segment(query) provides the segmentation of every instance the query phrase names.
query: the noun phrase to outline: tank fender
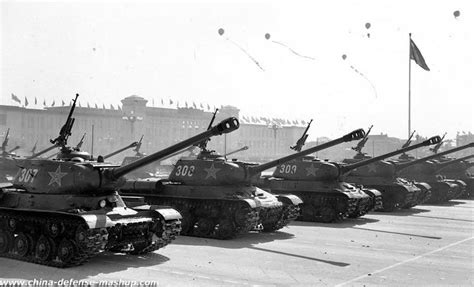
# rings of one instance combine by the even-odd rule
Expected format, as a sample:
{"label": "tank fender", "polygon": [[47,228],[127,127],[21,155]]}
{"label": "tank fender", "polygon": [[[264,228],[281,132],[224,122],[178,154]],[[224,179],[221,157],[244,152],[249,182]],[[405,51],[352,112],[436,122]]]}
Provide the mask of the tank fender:
{"label": "tank fender", "polygon": [[427,190],[431,190],[431,187],[428,183],[424,182],[416,182],[417,187],[418,186],[422,186]]}
{"label": "tank fender", "polygon": [[298,205],[303,203],[303,202],[300,197],[297,196],[292,194],[279,194],[275,196],[277,196],[278,200],[286,204]]}
{"label": "tank fender", "polygon": [[240,199],[248,203],[249,207],[254,208],[260,207],[261,206],[260,202],[250,199]]}
{"label": "tank fender", "polygon": [[365,191],[369,192],[375,196],[382,196],[382,194],[379,190],[372,188],[364,188],[362,189],[365,193]]}
{"label": "tank fender", "polygon": [[96,228],[103,228],[112,227],[114,224],[112,220],[107,216],[103,214],[85,214],[81,215],[77,215],[84,219],[85,222],[91,229]]}
{"label": "tank fender", "polygon": [[155,211],[159,213],[166,221],[171,220],[178,220],[182,219],[182,217],[180,213],[176,210],[172,208],[167,206],[149,205],[139,205],[141,206],[137,206],[133,207],[134,210],[141,211]]}

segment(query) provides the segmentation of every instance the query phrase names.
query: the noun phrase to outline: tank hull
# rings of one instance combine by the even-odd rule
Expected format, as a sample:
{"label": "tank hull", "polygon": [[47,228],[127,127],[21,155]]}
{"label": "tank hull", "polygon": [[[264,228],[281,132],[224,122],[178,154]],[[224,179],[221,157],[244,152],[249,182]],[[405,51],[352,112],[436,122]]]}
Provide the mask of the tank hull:
{"label": "tank hull", "polygon": [[[170,243],[180,233],[180,213],[168,207],[150,206],[142,204],[132,208],[125,207],[120,197],[116,194],[111,194],[99,196],[77,196],[61,194],[39,194],[25,193],[20,190],[12,188],[3,188],[0,193],[0,256],[56,267],[67,267],[80,265],[96,255],[106,250],[134,254],[148,253],[163,247]],[[108,202],[104,208],[87,210],[74,207],[75,205],[87,208],[82,202],[97,203],[101,201]],[[115,202],[115,207],[108,206]]]}
{"label": "tank hull", "polygon": [[334,222],[342,220],[348,217],[358,217],[362,216],[371,210],[374,206],[374,201],[368,194],[359,189],[342,182],[332,183],[327,183],[315,181],[284,180],[275,178],[263,178],[259,185],[262,188],[270,191],[275,194],[283,194],[290,193],[295,195],[303,200],[301,216],[297,219],[304,221],[319,222]]}
{"label": "tank hull", "polygon": [[280,229],[299,216],[299,205],[303,203],[298,197],[291,195],[274,195],[265,191],[252,186],[188,186],[167,181],[160,181],[150,179],[146,180],[128,181],[119,191],[124,195],[134,195],[143,196],[146,202],[153,204],[164,204],[172,206],[183,214],[182,235],[222,239],[230,239],[253,230],[264,231],[274,231]]}

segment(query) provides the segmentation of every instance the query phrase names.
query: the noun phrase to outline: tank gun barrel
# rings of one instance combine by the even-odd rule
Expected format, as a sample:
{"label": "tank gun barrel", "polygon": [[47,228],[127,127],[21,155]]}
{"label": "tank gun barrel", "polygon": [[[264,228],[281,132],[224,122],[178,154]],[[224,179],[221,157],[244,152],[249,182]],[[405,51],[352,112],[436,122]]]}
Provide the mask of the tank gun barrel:
{"label": "tank gun barrel", "polygon": [[393,156],[399,154],[421,147],[439,143],[441,139],[439,136],[435,136],[418,144],[404,148],[391,152],[375,157],[365,160],[357,162],[352,164],[348,164],[341,167],[341,173],[344,174],[350,171],[359,167],[367,165]]}
{"label": "tank gun barrel", "polygon": [[410,166],[429,160],[437,158],[447,154],[456,152],[464,149],[469,148],[474,146],[474,142],[473,142],[466,145],[451,149],[446,151],[431,155],[426,157],[411,161],[412,162],[400,163],[396,164],[397,170],[399,171]]}
{"label": "tank gun barrel", "polygon": [[297,158],[299,158],[316,152],[336,145],[345,142],[353,141],[354,140],[358,140],[364,137],[365,133],[363,129],[358,129],[344,136],[339,138],[316,146],[281,158],[259,165],[249,167],[250,174],[252,175],[256,174],[265,170],[279,165]]}
{"label": "tank gun barrel", "polygon": [[234,154],[241,151],[248,150],[249,147],[247,146],[243,146],[245,147],[242,147],[233,151],[229,152],[225,154],[224,153],[224,157],[226,157],[232,154]]}
{"label": "tank gun barrel", "polygon": [[229,133],[239,128],[239,123],[237,119],[233,117],[231,117],[224,120],[210,129],[203,132],[188,139],[171,146],[162,150],[142,158],[123,166],[116,168],[112,170],[112,177],[117,178],[126,174],[136,169],[155,161],[159,160],[168,155],[172,154],[212,136],[220,135],[225,133]]}
{"label": "tank gun barrel", "polygon": [[20,146],[15,146],[15,147],[8,151],[8,153],[12,153],[20,148]]}
{"label": "tank gun barrel", "polygon": [[136,141],[132,143],[127,146],[117,150],[111,153],[104,156],[102,157],[105,159],[109,158],[126,150],[137,146],[138,144],[138,142]]}
{"label": "tank gun barrel", "polygon": [[438,171],[439,171],[453,164],[469,159],[474,157],[474,155],[469,155],[464,157],[455,159],[445,162],[439,163],[437,166]]}
{"label": "tank gun barrel", "polygon": [[52,145],[54,146],[51,146],[30,156],[30,157],[25,158],[27,159],[31,159],[39,157],[39,156],[48,152],[54,149],[55,147],[56,149],[56,145]]}

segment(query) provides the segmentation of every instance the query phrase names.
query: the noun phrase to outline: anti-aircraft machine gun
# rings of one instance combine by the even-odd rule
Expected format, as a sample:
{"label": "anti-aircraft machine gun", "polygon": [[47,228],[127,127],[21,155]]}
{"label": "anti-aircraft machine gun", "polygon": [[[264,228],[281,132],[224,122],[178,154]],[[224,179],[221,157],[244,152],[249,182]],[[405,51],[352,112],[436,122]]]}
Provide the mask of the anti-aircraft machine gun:
{"label": "anti-aircraft machine gun", "polygon": [[366,153],[363,153],[362,150],[365,146],[366,142],[368,141],[368,137],[373,127],[373,125],[371,125],[367,131],[365,137],[361,140],[358,143],[356,147],[352,147],[351,149],[357,152],[353,159],[357,161],[363,159],[369,158]]}
{"label": "anti-aircraft machine gun", "polygon": [[292,149],[297,152],[300,152],[305,144],[308,137],[309,136],[308,131],[310,127],[313,120],[314,119],[311,119],[302,135],[297,141],[295,145],[296,146],[291,146],[290,149]]}
{"label": "anti-aircraft machine gun", "polygon": [[415,145],[410,146],[375,157],[344,165],[341,168],[341,172],[344,176],[344,179],[348,182],[359,184],[368,187],[376,189],[382,193],[383,207],[383,211],[392,211],[398,208],[410,208],[422,202],[426,198],[425,191],[421,189],[411,182],[398,177],[396,173],[396,167],[395,163],[383,160],[399,154],[422,147],[437,144],[440,140],[439,135]]}
{"label": "anti-aircraft machine gun", "polygon": [[431,198],[426,202],[431,203],[437,203],[450,200],[459,196],[464,192],[466,185],[464,182],[462,183],[451,180],[447,180],[440,175],[439,170],[443,165],[438,162],[433,160],[441,157],[445,155],[469,148],[474,146],[474,142],[469,144],[438,153],[422,158],[407,162],[397,162],[397,170],[400,176],[410,179],[428,183],[431,187]]}
{"label": "anti-aircraft machine gun", "polygon": [[[401,148],[403,149],[411,145],[412,141],[412,139],[416,131],[415,129],[411,134],[407,140],[402,146]],[[400,160],[412,160],[414,159],[411,155],[407,154],[404,151],[399,157]]]}
{"label": "anti-aircraft machine gun", "polygon": [[10,129],[8,128],[5,134],[4,140],[3,140],[1,148],[0,163],[0,182],[6,182],[12,179],[12,178],[18,169],[15,159],[19,157],[13,153],[15,150],[19,149],[19,145],[10,150],[7,150],[9,138]]}
{"label": "anti-aircraft machine gun", "polygon": [[[0,256],[56,267],[68,267],[82,264],[92,257],[105,250],[135,254],[141,254],[151,252],[167,245],[179,234],[181,215],[174,209],[162,206],[158,207],[140,204],[136,204],[133,208],[126,206],[116,189],[124,182],[122,176],[142,166],[201,141],[204,138],[230,132],[238,128],[238,120],[229,118],[209,130],[129,164],[122,166],[80,158],[69,153],[57,160],[38,159],[30,160],[23,160],[12,185],[0,190]],[[69,120],[57,141],[66,146],[71,124]]]}

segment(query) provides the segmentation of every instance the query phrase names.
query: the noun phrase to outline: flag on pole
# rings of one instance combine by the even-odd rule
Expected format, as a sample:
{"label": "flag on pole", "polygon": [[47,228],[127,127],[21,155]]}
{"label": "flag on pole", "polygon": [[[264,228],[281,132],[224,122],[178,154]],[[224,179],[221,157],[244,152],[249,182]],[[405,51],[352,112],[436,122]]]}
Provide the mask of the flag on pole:
{"label": "flag on pole", "polygon": [[65,106],[65,103],[63,99],[62,102],[62,106]]}
{"label": "flag on pole", "polygon": [[21,100],[15,95],[12,93],[11,94],[11,98],[12,100],[17,102],[21,104]]}
{"label": "flag on pole", "polygon": [[35,105],[37,105],[37,98],[35,96]]}
{"label": "flag on pole", "polygon": [[28,106],[29,102],[28,104],[28,100],[26,96],[25,97],[25,107]]}
{"label": "flag on pole", "polygon": [[430,70],[425,61],[420,51],[412,39],[410,39],[410,59],[415,61],[420,67],[427,71],[431,71]]}
{"label": "flag on pole", "polygon": [[46,104],[46,100],[44,98],[43,105],[44,106],[48,105]]}
{"label": "flag on pole", "polygon": [[55,105],[55,101],[54,99],[51,105],[53,108]]}

